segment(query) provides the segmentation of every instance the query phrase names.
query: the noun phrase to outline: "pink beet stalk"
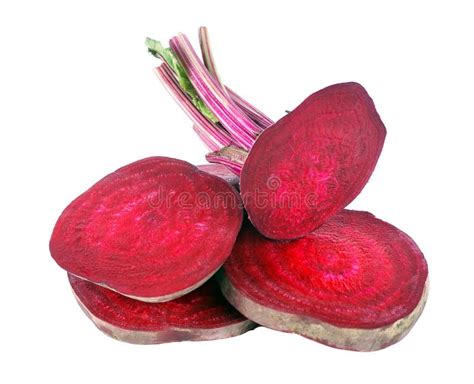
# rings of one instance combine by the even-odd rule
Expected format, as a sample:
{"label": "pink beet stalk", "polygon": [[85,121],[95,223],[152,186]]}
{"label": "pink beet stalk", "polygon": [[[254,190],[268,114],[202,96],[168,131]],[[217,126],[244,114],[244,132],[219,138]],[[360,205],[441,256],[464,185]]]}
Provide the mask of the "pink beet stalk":
{"label": "pink beet stalk", "polygon": [[206,27],[202,26],[199,30],[199,38],[202,55],[205,66],[221,87],[221,88],[226,94],[241,110],[245,114],[253,120],[262,130],[268,127],[274,123],[270,118],[223,84],[218,73],[211,49],[208,32]]}
{"label": "pink beet stalk", "polygon": [[233,101],[257,124],[263,129],[267,128],[274,124],[274,121],[272,120],[262,112],[244,99],[228,87],[226,89],[230,96]]}
{"label": "pink beet stalk", "polygon": [[200,27],[199,36],[202,53],[203,61],[199,59],[186,36],[181,34],[171,39],[169,48],[165,48],[157,41],[148,38],[146,42],[150,53],[164,61],[166,64],[156,69],[156,73],[171,95],[183,109],[193,122],[193,127],[196,133],[211,151],[206,157],[209,162],[225,165],[233,172],[239,175],[248,153],[258,136],[267,128],[273,124],[272,120],[262,112],[249,103],[232,90],[224,85],[219,77],[210,47],[209,39],[206,27]]}
{"label": "pink beet stalk", "polygon": [[208,33],[206,27],[203,26],[199,28],[199,39],[203,61],[210,74],[211,74],[218,83],[225,94],[229,97],[228,91],[225,86],[221,80],[216,67],[212,52],[210,47],[210,43]]}
{"label": "pink beet stalk", "polygon": [[250,149],[255,141],[257,134],[262,130],[251,119],[244,115],[232,101],[226,95],[221,88],[219,84],[211,75],[200,60],[185,35],[181,34],[171,39],[170,46],[179,59],[197,92],[208,108],[212,111],[219,121],[233,137],[236,144],[245,149]]}
{"label": "pink beet stalk", "polygon": [[223,147],[231,144],[232,140],[227,133],[205,118],[196,108],[180,88],[171,70],[166,63],[155,69],[155,73],[173,98],[193,122],[195,131],[211,151],[216,151]]}

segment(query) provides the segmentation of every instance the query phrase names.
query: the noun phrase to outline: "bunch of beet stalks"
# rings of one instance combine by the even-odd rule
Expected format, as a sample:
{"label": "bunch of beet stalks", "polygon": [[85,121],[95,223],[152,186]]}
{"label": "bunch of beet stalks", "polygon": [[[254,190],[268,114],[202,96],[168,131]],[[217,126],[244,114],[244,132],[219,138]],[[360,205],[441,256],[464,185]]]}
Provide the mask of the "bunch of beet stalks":
{"label": "bunch of beet stalks", "polygon": [[184,161],[163,157],[150,157],[125,166],[106,176],[74,200],[63,212],[56,223],[50,242],[51,255],[68,273],[70,283],[79,305],[100,330],[117,339],[133,343],[147,344],[186,340],[211,340],[239,335],[259,325],[281,331],[295,333],[333,347],[361,351],[372,351],[386,347],[402,339],[417,321],[426,303],[428,290],[428,268],[422,252],[407,234],[366,212],[346,210],[346,206],[360,193],[373,171],[383,146],[386,130],[370,97],[362,86],[356,83],[335,84],[313,94],[276,123],[221,82],[213,59],[205,26],[199,32],[202,55],[198,56],[185,35],[173,36],[167,49],[151,38],[146,41],[149,52],[163,61],[155,72],[168,91],[191,119],[195,131],[209,149],[208,164],[196,167]]}

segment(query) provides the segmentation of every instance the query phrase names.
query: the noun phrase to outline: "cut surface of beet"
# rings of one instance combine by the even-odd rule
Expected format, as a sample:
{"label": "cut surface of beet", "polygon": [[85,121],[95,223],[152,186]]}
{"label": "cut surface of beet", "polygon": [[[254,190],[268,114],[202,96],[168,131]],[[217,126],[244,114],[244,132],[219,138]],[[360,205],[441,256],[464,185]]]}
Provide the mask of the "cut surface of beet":
{"label": "cut surface of beet", "polygon": [[256,324],[244,317],[238,312],[224,299],[214,278],[210,279],[202,286],[190,293],[177,299],[163,303],[147,303],[129,298],[68,273],[69,280],[75,296],[79,304],[86,314],[95,324],[103,332],[119,340],[139,344],[153,344],[176,341],[191,340],[209,340],[236,336],[254,328]]}
{"label": "cut surface of beet", "polygon": [[300,334],[335,347],[358,350],[373,350],[385,347],[401,339],[411,328],[421,313],[426,300],[428,289],[427,280],[428,272],[427,265],[422,253],[410,237],[398,229],[366,212],[343,210],[306,237],[293,241],[278,242],[267,239],[261,235],[249,224],[245,225],[219,278],[225,296],[241,313],[260,324],[276,329]]}
{"label": "cut surface of beet", "polygon": [[204,283],[223,263],[230,253],[242,221],[242,208],[238,192],[225,181],[207,173],[184,161],[162,157],[151,157],[128,165],[105,177],[77,198],[63,211],[54,228],[50,243],[51,255],[61,267],[73,274],[139,300],[156,302],[170,300],[186,293]]}
{"label": "cut surface of beet", "polygon": [[385,128],[370,97],[362,86],[356,83],[344,83],[330,86],[313,94],[294,110],[262,133],[253,146],[241,172],[241,191],[246,209],[253,224],[264,236],[275,239],[292,239],[304,236],[322,224],[327,218],[343,209],[347,205],[359,194],[372,173],[382,149],[386,133]]}

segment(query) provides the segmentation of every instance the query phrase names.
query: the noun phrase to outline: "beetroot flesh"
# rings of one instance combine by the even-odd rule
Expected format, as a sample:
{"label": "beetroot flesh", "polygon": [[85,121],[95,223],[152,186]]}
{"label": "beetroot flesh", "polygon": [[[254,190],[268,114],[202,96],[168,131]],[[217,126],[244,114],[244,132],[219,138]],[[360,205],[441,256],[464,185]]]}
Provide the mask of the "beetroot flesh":
{"label": "beetroot flesh", "polygon": [[296,333],[334,347],[356,350],[374,350],[383,348],[399,340],[407,334],[422,312],[428,293],[428,268],[422,253],[410,237],[398,229],[366,212],[343,210],[305,238],[289,242],[276,242],[265,238],[248,224],[242,229],[231,255],[224,266],[220,281],[224,296],[242,313],[250,319],[269,328]]}
{"label": "beetroot flesh", "polygon": [[163,303],[147,303],[129,298],[95,284],[68,274],[69,280],[75,296],[79,304],[86,314],[100,330],[112,337],[122,341],[140,344],[155,344],[175,341],[194,340],[210,340],[236,336],[254,328],[256,324],[244,317],[231,306],[222,295],[214,278],[210,279],[202,286],[190,293],[177,299]]}
{"label": "beetroot flesh", "polygon": [[383,146],[386,130],[376,110],[372,100],[363,87],[356,83],[344,83],[330,86],[315,93],[306,99],[300,106],[267,129],[259,136],[244,164],[241,174],[241,193],[250,219],[258,231],[268,238],[279,239],[293,239],[305,236],[319,226],[327,219],[343,209],[360,193],[373,171]]}
{"label": "beetroot flesh", "polygon": [[77,198],[63,211],[54,228],[50,243],[51,255],[62,268],[75,275],[139,300],[156,302],[171,300],[196,288],[212,276],[229,255],[241,225],[243,213],[239,196],[236,190],[223,180],[204,172],[184,161],[162,157],[151,157],[128,165],[105,177]]}

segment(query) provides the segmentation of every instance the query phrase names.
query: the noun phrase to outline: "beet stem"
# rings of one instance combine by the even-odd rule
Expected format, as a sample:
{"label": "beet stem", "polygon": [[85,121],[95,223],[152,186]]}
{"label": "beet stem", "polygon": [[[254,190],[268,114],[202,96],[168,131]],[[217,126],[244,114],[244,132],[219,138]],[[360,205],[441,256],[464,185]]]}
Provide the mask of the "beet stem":
{"label": "beet stem", "polygon": [[262,130],[268,127],[274,123],[271,119],[232,90],[224,85],[219,76],[211,49],[207,27],[203,26],[199,30],[199,38],[203,61],[210,73],[220,85],[222,89],[237,105],[241,110],[244,113],[256,123]]}
{"label": "beet stem", "polygon": [[243,166],[248,155],[248,152],[236,146],[231,145],[225,147],[221,149],[208,154],[206,156],[207,161],[213,163],[222,164],[226,166],[236,174],[240,175]]}
{"label": "beet stem", "polygon": [[168,64],[164,63],[160,67],[156,68],[155,73],[171,96],[184,111],[193,122],[193,126],[195,131],[208,148],[214,151],[218,150],[224,146],[230,145],[233,141],[227,132],[216,124],[208,120],[193,104],[188,96],[181,89]]}
{"label": "beet stem", "polygon": [[223,164],[238,175],[248,154],[259,134],[274,123],[271,119],[232,90],[224,85],[219,76],[212,53],[208,33],[206,27],[200,27],[199,32],[199,38],[202,56],[202,62],[199,58],[185,35],[179,34],[170,40],[170,48],[164,48],[158,41],[147,39],[146,44],[152,54],[162,60],[164,64],[156,69],[156,74],[170,94],[192,120],[194,129],[196,133],[211,151],[206,157],[209,162]]}

